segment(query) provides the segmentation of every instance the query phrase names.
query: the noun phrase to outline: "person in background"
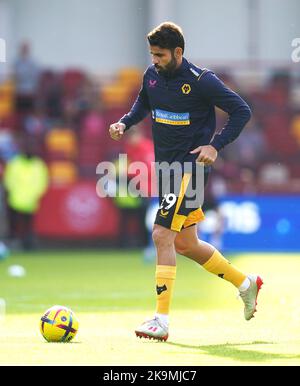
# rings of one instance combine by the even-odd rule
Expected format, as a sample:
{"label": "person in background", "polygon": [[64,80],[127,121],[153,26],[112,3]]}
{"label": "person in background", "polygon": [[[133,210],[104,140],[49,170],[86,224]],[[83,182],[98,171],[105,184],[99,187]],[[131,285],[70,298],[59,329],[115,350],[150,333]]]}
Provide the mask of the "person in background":
{"label": "person in background", "polygon": [[34,216],[38,209],[40,201],[47,189],[48,185],[48,170],[46,165],[42,159],[35,154],[35,151],[30,141],[26,140],[23,145],[23,152],[17,155],[7,162],[4,172],[3,181],[7,196],[7,202],[9,218],[9,238],[14,239],[21,239],[23,250],[31,250],[34,246],[34,233],[33,228],[34,220]]}
{"label": "person in background", "polygon": [[[152,142],[148,139],[139,131],[134,128],[124,144],[123,151],[127,158],[119,158],[114,162],[119,179],[127,180],[127,188],[131,193],[126,196],[116,194],[113,201],[119,210],[120,218],[119,237],[118,235],[119,247],[145,247],[148,243],[148,232],[145,220],[149,197],[149,182],[151,179],[148,173],[144,175],[139,175],[135,173],[131,173],[129,167],[135,162],[143,162],[149,171],[151,166],[151,162],[154,158]],[[138,189],[143,194],[137,196],[130,191],[130,181],[138,175],[140,182]],[[133,222],[135,222],[137,228],[133,233],[132,228]],[[120,188],[117,183],[116,189]]]}
{"label": "person in background", "polygon": [[[152,238],[152,228],[150,233],[146,222],[146,218],[151,202],[151,166],[154,161],[154,149],[152,140],[148,138],[143,134],[142,127],[135,126],[128,133],[124,146],[124,150],[127,155],[129,164],[136,162],[142,162],[145,166],[147,170],[147,173],[139,175],[140,181],[140,189],[144,197],[142,197],[141,201],[139,221],[139,226],[140,230],[139,235],[141,238],[141,245],[145,248],[143,254],[144,261],[147,262],[154,261],[155,255],[153,255],[154,246]],[[129,175],[130,178],[135,177],[135,175]]]}
{"label": "person in background", "polygon": [[[7,220],[6,216],[5,193],[3,183],[5,164],[12,158],[18,154],[17,144],[15,138],[9,129],[10,128],[4,128],[2,127],[0,131],[0,261],[5,259],[8,256],[10,251],[4,240],[4,237],[7,232]],[[1,126],[1,119],[0,124]]]}
{"label": "person in background", "polygon": [[40,74],[39,67],[31,56],[31,51],[30,46],[28,42],[23,42],[20,46],[19,50],[19,54],[14,65],[14,79],[16,87],[16,112],[22,115],[25,114],[30,113],[34,110],[37,91],[38,90],[39,74]]}
{"label": "person in background", "polygon": [[3,171],[4,167],[1,163],[1,157],[0,160],[0,261],[3,260],[8,257],[9,253],[9,249],[2,239],[5,232],[4,228],[6,224],[5,217],[5,203],[3,186],[2,182],[3,176]]}
{"label": "person in background", "polygon": [[[128,164],[122,160],[118,159],[114,161],[116,169],[116,173],[118,181],[114,187],[115,192],[114,199],[114,205],[118,208],[119,214],[118,246],[118,247],[123,248],[137,247],[144,244],[144,236],[145,232],[143,228],[145,214],[144,211],[143,198],[133,195],[130,189],[130,177],[128,174]],[[119,191],[122,189],[119,184],[120,180],[127,180],[127,186],[122,187],[129,190],[130,194],[126,195],[119,194]],[[132,229],[133,221],[138,226],[134,233]]]}

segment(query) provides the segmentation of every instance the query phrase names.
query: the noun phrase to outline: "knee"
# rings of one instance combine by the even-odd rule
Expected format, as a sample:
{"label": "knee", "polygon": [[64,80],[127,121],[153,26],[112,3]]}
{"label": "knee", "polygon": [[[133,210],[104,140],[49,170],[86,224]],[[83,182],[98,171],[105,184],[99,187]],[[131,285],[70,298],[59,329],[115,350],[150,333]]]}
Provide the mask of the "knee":
{"label": "knee", "polygon": [[157,247],[171,247],[171,246],[174,241],[170,232],[168,229],[165,229],[161,227],[162,228],[155,228],[153,231],[152,236],[154,243],[156,246]]}

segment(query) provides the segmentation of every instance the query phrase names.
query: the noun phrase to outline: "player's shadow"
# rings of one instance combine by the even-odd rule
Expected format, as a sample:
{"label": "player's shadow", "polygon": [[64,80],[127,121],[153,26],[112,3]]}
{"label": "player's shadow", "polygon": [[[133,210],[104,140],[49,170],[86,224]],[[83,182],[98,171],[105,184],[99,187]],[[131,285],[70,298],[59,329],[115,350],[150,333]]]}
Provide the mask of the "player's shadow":
{"label": "player's shadow", "polygon": [[254,362],[262,362],[270,360],[286,359],[300,359],[300,354],[296,355],[291,354],[269,353],[260,351],[239,349],[238,346],[263,345],[271,345],[277,343],[271,342],[265,342],[255,341],[248,343],[242,343],[230,344],[228,343],[224,344],[206,345],[190,345],[173,342],[166,342],[166,344],[182,348],[185,348],[199,350],[199,354],[205,354],[213,356],[232,359],[237,360],[243,362],[253,361]]}

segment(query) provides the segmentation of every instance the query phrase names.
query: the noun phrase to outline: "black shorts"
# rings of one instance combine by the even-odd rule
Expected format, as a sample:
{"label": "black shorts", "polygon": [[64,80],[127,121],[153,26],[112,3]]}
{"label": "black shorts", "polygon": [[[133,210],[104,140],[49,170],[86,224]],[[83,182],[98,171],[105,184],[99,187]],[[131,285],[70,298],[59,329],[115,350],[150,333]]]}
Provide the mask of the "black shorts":
{"label": "black shorts", "polygon": [[[159,201],[160,205],[156,215],[155,224],[157,224],[174,231],[179,232],[183,229],[196,224],[204,219],[204,214],[201,208],[203,195],[200,195],[197,199],[191,198],[191,189],[195,190],[197,188],[195,175],[190,173],[185,173],[182,177],[180,183],[175,186],[174,181],[174,177],[170,179],[170,185],[166,188],[161,185],[161,181],[159,181]],[[206,184],[210,170],[210,168],[205,168],[204,175],[204,184],[203,189]]]}

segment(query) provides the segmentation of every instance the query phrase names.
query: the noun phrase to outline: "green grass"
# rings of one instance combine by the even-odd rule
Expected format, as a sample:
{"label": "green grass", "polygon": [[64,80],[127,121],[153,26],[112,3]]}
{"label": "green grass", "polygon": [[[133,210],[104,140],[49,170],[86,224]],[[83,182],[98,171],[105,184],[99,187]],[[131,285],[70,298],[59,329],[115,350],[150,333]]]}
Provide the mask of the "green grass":
{"label": "green grass", "polygon": [[[72,252],[52,251],[27,254],[16,254],[0,263],[0,297],[6,299],[7,313],[4,321],[0,321],[0,364],[63,364],[136,365],[162,364],[175,365],[243,365],[247,364],[278,365],[300,365],[300,315],[299,282],[300,256],[276,254],[246,255],[236,256],[230,260],[246,272],[258,272],[263,276],[265,284],[259,298],[258,311],[255,318],[249,322],[244,321],[241,301],[236,300],[236,289],[224,281],[209,274],[192,262],[182,257],[178,257],[178,270],[171,315],[170,339],[165,343],[137,339],[133,333],[134,328],[153,313],[155,305],[154,278],[155,266],[143,263],[139,251],[76,251]],[[78,333],[73,343],[67,344],[45,343],[39,332],[39,318],[47,308],[56,304],[68,306],[77,314],[80,324]],[[18,278],[9,276],[6,269],[13,264],[21,264],[27,271],[26,277]]]}

